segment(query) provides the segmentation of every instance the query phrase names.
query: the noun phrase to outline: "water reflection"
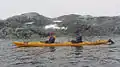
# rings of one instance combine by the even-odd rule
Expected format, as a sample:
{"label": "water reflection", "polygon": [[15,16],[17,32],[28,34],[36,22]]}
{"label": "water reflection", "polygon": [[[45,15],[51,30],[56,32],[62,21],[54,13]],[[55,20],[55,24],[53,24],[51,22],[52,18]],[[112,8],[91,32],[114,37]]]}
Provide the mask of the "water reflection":
{"label": "water reflection", "polygon": [[56,48],[55,50],[55,47],[49,47],[50,51],[51,52],[55,52]]}
{"label": "water reflection", "polygon": [[72,66],[76,66],[80,67],[78,65],[80,61],[80,59],[82,56],[83,51],[83,47],[81,46],[79,47],[73,47],[73,49],[70,54],[69,56],[71,56],[67,59],[68,61],[68,63]]}
{"label": "water reflection", "polygon": [[83,51],[83,46],[79,46],[81,47],[75,47],[75,55],[80,55],[81,53],[82,51],[83,53],[82,49]]}

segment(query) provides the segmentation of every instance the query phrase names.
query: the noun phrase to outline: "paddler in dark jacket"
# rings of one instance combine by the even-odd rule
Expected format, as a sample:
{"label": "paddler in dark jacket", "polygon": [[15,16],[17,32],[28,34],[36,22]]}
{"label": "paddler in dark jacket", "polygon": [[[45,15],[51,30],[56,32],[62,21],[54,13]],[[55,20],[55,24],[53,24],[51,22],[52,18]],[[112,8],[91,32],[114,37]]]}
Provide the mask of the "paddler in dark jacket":
{"label": "paddler in dark jacket", "polygon": [[47,43],[54,43],[56,38],[54,35],[54,32],[51,32],[47,35],[50,35],[48,37],[48,41],[45,42]]}
{"label": "paddler in dark jacket", "polygon": [[82,38],[81,34],[78,33],[76,36],[76,42],[78,43],[82,42]]}
{"label": "paddler in dark jacket", "polygon": [[78,29],[75,31],[76,35],[76,40],[73,40],[70,42],[74,43],[78,43],[82,42],[82,37],[80,33],[80,30]]}

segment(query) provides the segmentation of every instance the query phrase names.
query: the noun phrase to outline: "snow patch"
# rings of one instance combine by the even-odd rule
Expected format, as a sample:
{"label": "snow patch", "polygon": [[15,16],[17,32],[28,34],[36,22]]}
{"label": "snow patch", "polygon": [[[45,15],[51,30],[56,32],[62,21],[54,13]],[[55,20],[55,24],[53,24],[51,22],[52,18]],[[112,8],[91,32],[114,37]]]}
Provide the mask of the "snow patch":
{"label": "snow patch", "polygon": [[67,30],[67,27],[61,27],[61,29],[63,29]]}
{"label": "snow patch", "polygon": [[33,24],[35,22],[27,22],[29,23],[24,23],[27,24]]}
{"label": "snow patch", "polygon": [[49,24],[51,25],[47,25],[46,24],[45,29],[53,28],[51,29],[58,29],[60,28],[56,25],[58,24]]}
{"label": "snow patch", "polygon": [[58,23],[63,22],[59,20],[54,20],[53,22]]}
{"label": "snow patch", "polygon": [[45,29],[51,29],[49,28],[54,29],[65,29],[66,30],[68,28],[64,27],[60,27],[56,24],[49,24],[51,25],[47,25],[46,24]]}

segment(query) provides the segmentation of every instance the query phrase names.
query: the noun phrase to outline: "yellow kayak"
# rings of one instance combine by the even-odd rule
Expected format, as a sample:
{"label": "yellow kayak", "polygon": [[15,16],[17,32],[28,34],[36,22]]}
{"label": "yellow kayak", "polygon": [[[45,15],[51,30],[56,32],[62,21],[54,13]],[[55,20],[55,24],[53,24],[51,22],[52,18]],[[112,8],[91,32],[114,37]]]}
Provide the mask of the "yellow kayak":
{"label": "yellow kayak", "polygon": [[73,43],[69,42],[57,43],[50,43],[36,42],[14,42],[12,43],[19,47],[47,47],[60,46],[78,46],[91,45],[95,45],[108,44],[110,43],[110,40],[96,40],[98,41],[90,42],[86,41],[79,43]]}

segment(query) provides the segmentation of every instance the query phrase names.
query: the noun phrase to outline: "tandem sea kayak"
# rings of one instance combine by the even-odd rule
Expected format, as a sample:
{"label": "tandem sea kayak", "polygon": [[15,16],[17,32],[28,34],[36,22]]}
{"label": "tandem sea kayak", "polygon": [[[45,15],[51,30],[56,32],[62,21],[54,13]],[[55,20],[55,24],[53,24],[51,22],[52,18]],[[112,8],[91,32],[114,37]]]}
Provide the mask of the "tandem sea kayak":
{"label": "tandem sea kayak", "polygon": [[37,42],[13,42],[13,44],[14,44],[18,47],[49,47],[62,46],[77,46],[75,47],[79,46],[77,47],[86,45],[90,46],[88,45],[99,45],[103,44],[106,45],[111,43],[111,44],[115,43],[110,39],[108,40],[99,40],[91,42],[86,41],[79,43],[63,42],[64,43],[51,43]]}

